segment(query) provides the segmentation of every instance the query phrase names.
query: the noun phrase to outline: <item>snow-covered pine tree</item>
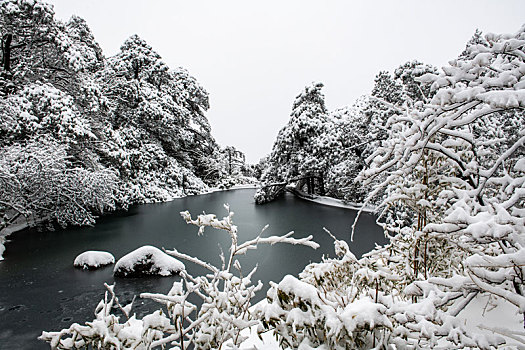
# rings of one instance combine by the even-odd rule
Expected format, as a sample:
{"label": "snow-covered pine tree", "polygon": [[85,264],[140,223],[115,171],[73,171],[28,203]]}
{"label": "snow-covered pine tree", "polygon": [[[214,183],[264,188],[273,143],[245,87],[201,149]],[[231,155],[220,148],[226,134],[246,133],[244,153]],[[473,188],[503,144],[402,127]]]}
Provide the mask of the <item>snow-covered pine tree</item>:
{"label": "snow-covered pine tree", "polygon": [[[313,83],[305,88],[296,98],[293,105],[289,123],[279,131],[268,162],[269,166],[265,171],[262,177],[263,187],[256,193],[255,199],[258,204],[273,200],[276,193],[274,184],[286,184],[290,182],[296,183],[300,186],[304,183],[303,178],[314,176],[323,178],[327,166],[322,157],[322,145],[318,143],[319,136],[323,134],[327,112],[322,91],[323,83]],[[308,184],[309,189],[312,184]]]}
{"label": "snow-covered pine tree", "polygon": [[[194,193],[203,190],[206,186],[199,177],[211,184],[221,175],[217,170],[218,148],[210,132],[210,127],[204,113],[208,106],[208,93],[183,69],[170,70],[160,57],[145,41],[134,35],[123,44],[119,53],[109,58],[105,69],[97,73],[98,78],[109,101],[112,128],[108,130],[109,143],[105,153],[126,177],[131,189],[138,189],[132,192],[135,201],[150,201],[159,198],[165,199],[187,193]],[[147,149],[155,149],[154,153]]]}
{"label": "snow-covered pine tree", "polygon": [[367,191],[360,183],[354,181],[359,173],[365,165],[363,152],[368,142],[366,118],[361,107],[363,101],[359,101],[352,107],[346,107],[330,112],[326,128],[326,132],[320,135],[320,144],[323,144],[325,161],[327,164],[327,169],[325,183],[326,195],[336,198],[339,198],[349,202],[360,203],[362,202]]}

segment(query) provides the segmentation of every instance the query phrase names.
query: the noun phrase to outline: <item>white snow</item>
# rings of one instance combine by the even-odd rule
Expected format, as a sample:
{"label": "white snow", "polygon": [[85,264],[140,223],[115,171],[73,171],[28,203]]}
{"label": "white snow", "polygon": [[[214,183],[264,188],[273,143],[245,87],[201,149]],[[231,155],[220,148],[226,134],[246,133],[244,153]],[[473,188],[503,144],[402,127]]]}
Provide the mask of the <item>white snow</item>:
{"label": "white snow", "polygon": [[[473,332],[488,331],[489,334],[493,330],[505,329],[509,332],[523,332],[523,315],[518,314],[516,308],[508,302],[499,298],[491,298],[486,295],[477,295],[457,317]],[[508,345],[516,345],[512,339],[507,337]],[[498,335],[506,336],[505,332]]]}
{"label": "white snow", "polygon": [[351,202],[345,202],[342,200],[326,196],[314,195],[303,195],[298,191],[294,189],[294,194],[298,196],[303,199],[314,202],[318,204],[329,206],[349,209],[356,210],[361,210],[364,212],[374,212],[376,208],[372,206],[363,206],[362,204]]}
{"label": "white snow", "polygon": [[4,259],[3,256],[4,250],[5,252],[5,247],[3,243],[4,243],[4,237],[0,237],[0,261]]}
{"label": "white snow", "polygon": [[75,258],[74,262],[74,266],[85,269],[93,269],[115,263],[115,258],[111,253],[102,251],[87,251],[80,254]]}
{"label": "white snow", "polygon": [[514,167],[514,170],[522,172],[525,172],[525,158],[520,158],[516,163]]}
{"label": "white snow", "polygon": [[0,261],[4,260],[3,255],[4,251],[5,253],[5,248],[4,244],[5,244],[7,240],[7,236],[15,232],[17,232],[27,228],[29,223],[25,222],[19,222],[21,223],[11,225],[1,230],[0,231]]}
{"label": "white snow", "polygon": [[134,275],[156,275],[167,276],[175,274],[186,269],[183,263],[155,247],[147,245],[139,248],[131,252],[119,259],[115,265],[114,270],[115,275],[125,276]]}

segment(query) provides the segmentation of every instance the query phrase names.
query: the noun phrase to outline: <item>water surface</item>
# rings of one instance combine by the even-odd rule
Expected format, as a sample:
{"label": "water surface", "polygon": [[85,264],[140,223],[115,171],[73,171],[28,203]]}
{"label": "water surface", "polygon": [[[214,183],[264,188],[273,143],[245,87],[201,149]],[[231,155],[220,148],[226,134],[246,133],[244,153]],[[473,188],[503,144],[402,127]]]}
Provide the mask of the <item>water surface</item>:
{"label": "water surface", "polygon": [[[105,293],[103,283],[116,284],[116,293],[124,303],[142,292],[167,292],[177,277],[151,278],[113,278],[111,266],[95,271],[83,271],[73,267],[74,257],[87,250],[105,250],[113,254],[116,259],[141,246],[148,245],[169,249],[174,247],[179,251],[220,266],[220,246],[227,254],[229,246],[229,236],[224,232],[208,228],[202,236],[197,236],[197,227],[185,223],[179,215],[180,211],[189,210],[193,217],[203,212],[216,214],[221,218],[227,214],[222,204],[228,203],[235,214],[233,219],[238,228],[240,242],[256,237],[266,224],[270,225],[263,236],[278,235],[294,230],[297,238],[312,234],[321,247],[316,250],[306,247],[286,245],[262,246],[239,259],[244,271],[249,272],[257,263],[258,269],[252,281],[261,280],[266,285],[256,299],[264,298],[269,281],[279,281],[287,274],[297,275],[308,263],[321,261],[323,255],[333,256],[333,241],[323,230],[324,226],[340,239],[350,240],[350,231],[356,212],[352,210],[321,205],[289,195],[265,205],[255,205],[253,199],[254,189],[244,189],[183,198],[166,203],[134,206],[127,211],[100,218],[95,227],[74,227],[52,231],[27,230],[13,234],[6,245],[5,260],[0,262],[0,349],[49,349],[46,343],[36,340],[43,330],[61,330],[74,322],[83,323],[94,318],[94,309]],[[385,239],[373,216],[362,213],[350,248],[358,256],[372,249],[375,243],[383,243]],[[159,304],[138,299],[133,310],[140,315],[158,308]],[[192,274],[203,273],[202,269],[185,261],[187,270]]]}

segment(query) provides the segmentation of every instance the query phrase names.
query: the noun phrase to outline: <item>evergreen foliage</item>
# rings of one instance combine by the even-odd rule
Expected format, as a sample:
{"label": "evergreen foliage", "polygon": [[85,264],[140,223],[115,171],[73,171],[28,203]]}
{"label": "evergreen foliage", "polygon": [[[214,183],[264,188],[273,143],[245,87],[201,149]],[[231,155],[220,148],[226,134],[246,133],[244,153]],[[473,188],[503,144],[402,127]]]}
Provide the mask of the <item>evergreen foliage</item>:
{"label": "evergreen foliage", "polygon": [[[52,5],[38,0],[7,0],[0,3],[1,68],[0,73],[0,145],[2,201],[0,205],[1,229],[24,217],[35,222],[43,220],[63,224],[92,224],[95,216],[105,210],[137,203],[168,200],[172,198],[206,191],[209,185],[219,185],[227,173],[225,158],[211,134],[211,129],[205,114],[209,107],[208,92],[183,68],[170,69],[146,42],[135,35],[126,40],[117,55],[106,58],[85,21],[74,15],[67,23],[55,19]],[[12,205],[15,198],[13,180],[21,193],[38,191],[56,170],[66,176],[75,176],[76,180],[54,183],[64,195],[56,202],[38,203],[36,196]],[[106,185],[94,184],[89,190],[93,198],[75,198],[76,206],[66,200],[67,183],[89,181],[108,181]],[[28,152],[40,147],[58,158],[53,162],[39,151],[33,156]],[[19,164],[33,164],[34,160],[42,161],[43,170],[32,166],[20,173]],[[60,219],[56,213],[74,211],[76,207],[78,212]],[[76,195],[89,195],[79,190]]]}

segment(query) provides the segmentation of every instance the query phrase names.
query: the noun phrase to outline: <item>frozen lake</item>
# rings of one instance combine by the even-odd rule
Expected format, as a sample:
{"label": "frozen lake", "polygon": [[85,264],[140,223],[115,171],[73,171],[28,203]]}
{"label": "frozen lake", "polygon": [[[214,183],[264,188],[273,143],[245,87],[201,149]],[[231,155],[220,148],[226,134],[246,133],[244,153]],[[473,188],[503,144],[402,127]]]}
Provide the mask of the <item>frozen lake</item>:
{"label": "frozen lake", "polygon": [[[289,194],[271,203],[258,206],[253,201],[254,189],[244,189],[183,198],[167,203],[134,206],[127,211],[101,218],[94,227],[75,227],[53,231],[27,230],[13,234],[6,245],[5,260],[0,262],[0,349],[48,349],[49,345],[36,339],[42,330],[53,331],[67,327],[74,322],[82,323],[92,320],[95,307],[103,296],[105,289],[102,283],[116,284],[117,295],[125,303],[142,292],[167,292],[176,277],[150,278],[113,278],[112,266],[93,271],[83,271],[73,267],[74,257],[87,250],[104,250],[113,254],[116,259],[143,245],[171,248],[219,265],[219,244],[226,253],[229,247],[229,239],[226,233],[208,228],[203,236],[197,236],[197,227],[186,224],[179,215],[180,211],[189,210],[193,217],[203,212],[216,214],[220,219],[227,214],[222,204],[228,203],[235,214],[233,219],[239,228],[239,241],[254,238],[266,224],[270,225],[263,236],[283,234],[293,230],[297,239],[312,234],[321,247],[317,249],[289,245],[261,246],[240,260],[244,272],[249,272],[257,263],[259,267],[252,281],[261,280],[266,284],[257,299],[264,299],[269,281],[279,281],[287,274],[297,275],[308,263],[321,261],[323,255],[334,256],[332,239],[323,230],[324,226],[340,239],[350,240],[350,231],[356,212],[352,210],[321,205],[297,198]],[[373,248],[375,243],[382,243],[386,241],[373,215],[362,213],[351,248],[358,257]],[[139,315],[158,308],[159,304],[137,299],[133,310]],[[203,271],[189,262],[184,262],[189,273],[196,275]]]}

